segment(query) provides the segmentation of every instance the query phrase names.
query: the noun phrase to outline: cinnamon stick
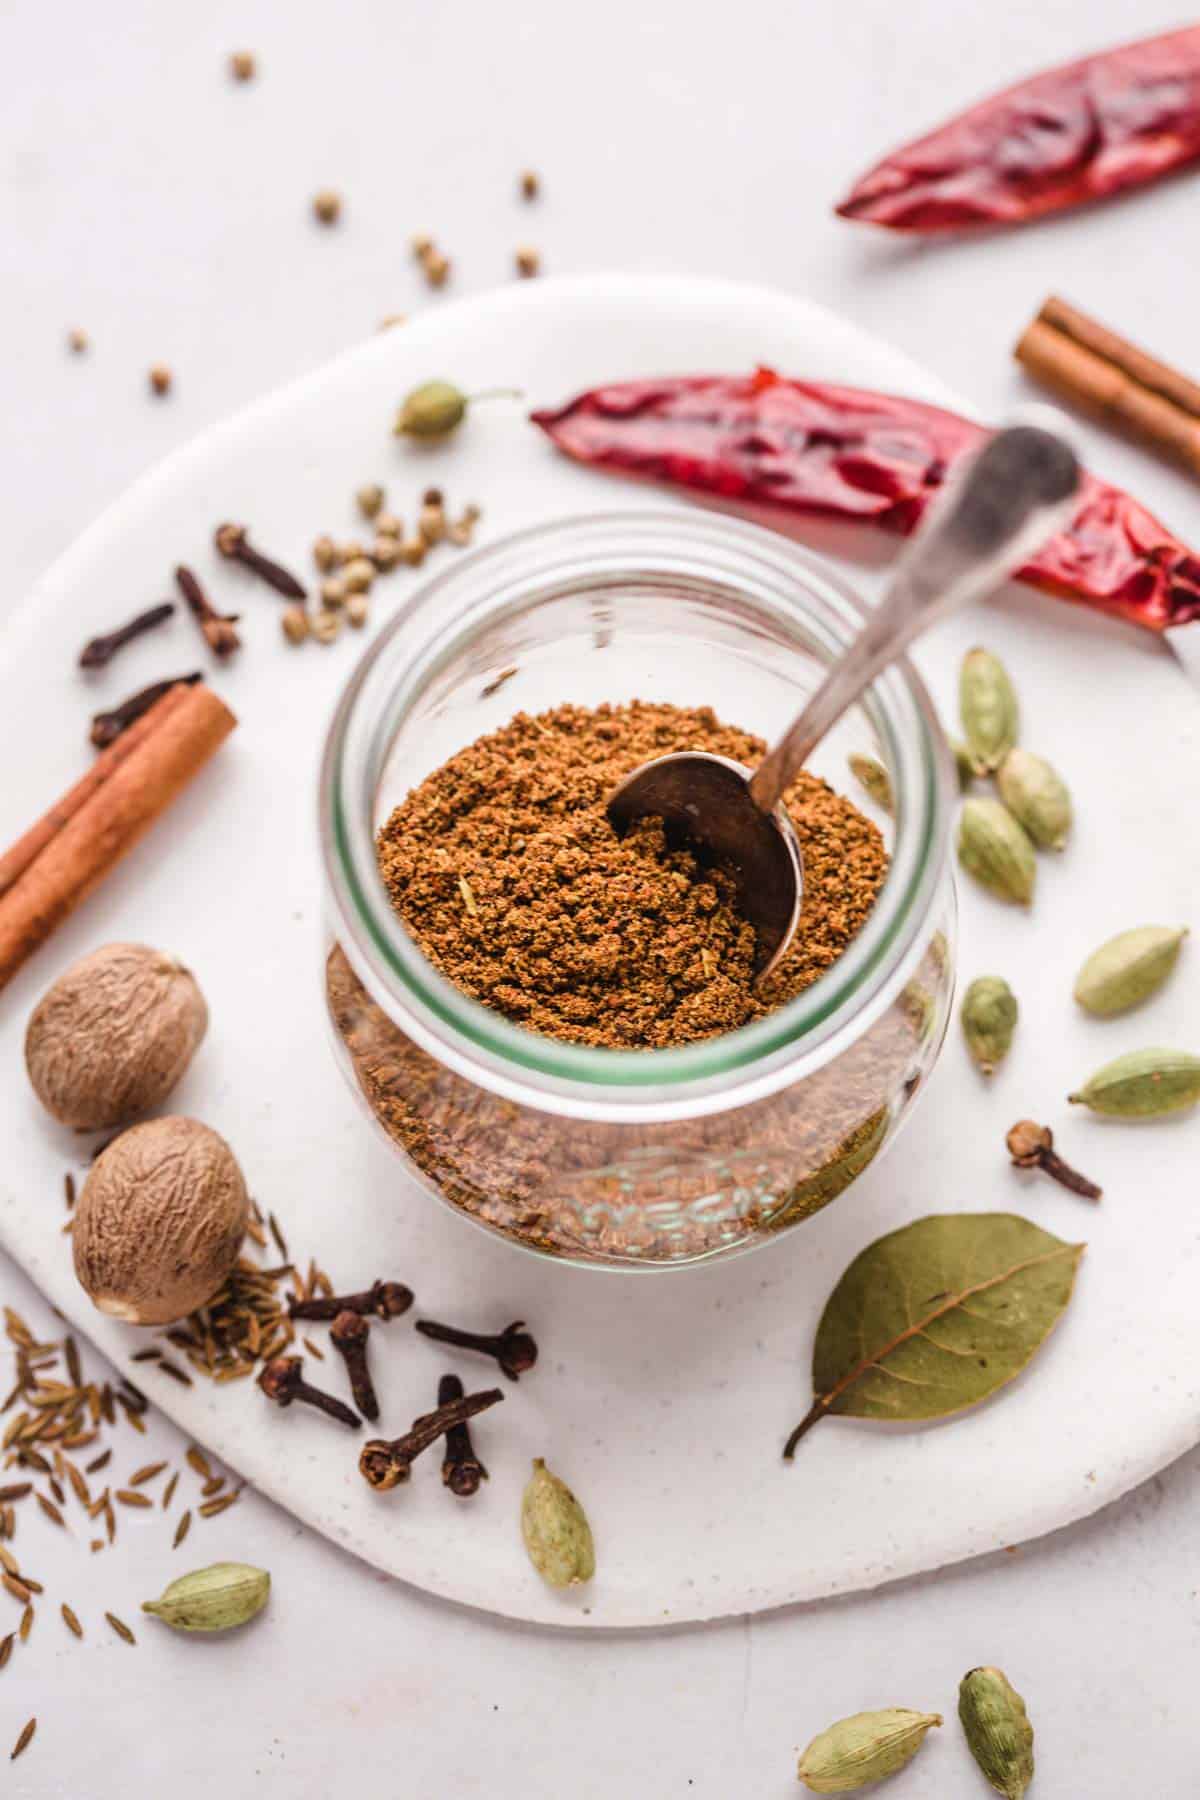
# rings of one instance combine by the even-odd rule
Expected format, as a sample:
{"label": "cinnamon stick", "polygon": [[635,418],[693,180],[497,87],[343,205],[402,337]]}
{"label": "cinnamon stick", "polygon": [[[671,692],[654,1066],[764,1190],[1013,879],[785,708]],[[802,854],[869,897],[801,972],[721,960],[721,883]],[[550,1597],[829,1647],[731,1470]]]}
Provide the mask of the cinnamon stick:
{"label": "cinnamon stick", "polygon": [[0,858],[0,989],[95,887],[171,803],[235,727],[236,718],[210,688],[202,685],[174,687],[108,749],[82,778]]}
{"label": "cinnamon stick", "polygon": [[1194,473],[1200,475],[1200,385],[1054,295],[1049,297],[1018,342],[1014,355],[1030,373],[1101,419],[1122,427]]}

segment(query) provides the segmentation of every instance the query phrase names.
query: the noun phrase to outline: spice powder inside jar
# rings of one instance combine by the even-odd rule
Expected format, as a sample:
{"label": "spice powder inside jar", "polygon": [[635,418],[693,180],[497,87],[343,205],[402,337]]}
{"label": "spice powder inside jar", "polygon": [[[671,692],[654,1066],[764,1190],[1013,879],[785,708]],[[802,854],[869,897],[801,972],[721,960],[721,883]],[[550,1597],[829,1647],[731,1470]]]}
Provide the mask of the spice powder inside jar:
{"label": "spice powder inside jar", "polygon": [[[754,986],[754,930],[738,911],[736,884],[727,871],[703,867],[688,846],[668,841],[659,822],[642,821],[620,840],[606,819],[606,800],[623,776],[655,755],[700,748],[754,766],[765,750],[760,738],[719,721],[711,709],[635,702],[589,708],[566,705],[534,717],[523,714],[459,752],[406,796],[377,834],[377,860],[391,902],[412,938],[438,970],[470,997],[531,1031],[572,1044],[630,1050],[682,1046],[745,1026],[793,999],[835,963],[864,925],[887,871],[887,855],[877,827],[816,775],[803,771],[785,797],[804,856],[804,910],[793,945],[768,982]],[[413,1042],[369,994],[335,945],[326,968],[329,1005],[359,1086],[379,1122],[437,1191],[478,1218],[540,1249],[608,1260],[680,1260],[792,1224],[840,1194],[879,1150],[911,1068],[937,1027],[920,983],[937,986],[937,970],[924,967],[868,1034],[801,1082],[746,1105],[688,1120],[630,1124],[559,1116],[501,1098],[445,1066]]]}
{"label": "spice powder inside jar", "polygon": [[711,710],[637,703],[588,709],[567,705],[533,718],[520,713],[509,725],[464,749],[413,791],[388,819],[378,837],[378,862],[393,906],[425,954],[460,990],[526,1028],[564,1041],[609,1049],[665,1048],[689,1043],[746,1025],[797,995],[837,959],[866,919],[885,871],[886,855],[878,829],[819,778],[803,771],[786,798],[804,854],[804,909],[796,939],[772,980],[755,990],[753,928],[738,911],[736,882],[726,870],[702,867],[689,846],[668,843],[661,821],[644,818],[620,839],[606,818],[606,801],[623,777],[644,761],[682,749],[700,749],[753,765],[765,751],[759,738],[719,722]]}

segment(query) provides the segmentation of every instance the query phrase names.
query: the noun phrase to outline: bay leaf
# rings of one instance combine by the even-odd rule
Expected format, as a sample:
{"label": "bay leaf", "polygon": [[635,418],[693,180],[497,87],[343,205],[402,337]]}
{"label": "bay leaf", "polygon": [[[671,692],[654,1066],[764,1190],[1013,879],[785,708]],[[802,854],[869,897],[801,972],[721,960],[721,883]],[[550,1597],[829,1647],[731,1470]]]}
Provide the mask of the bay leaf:
{"label": "bay leaf", "polygon": [[814,1405],[789,1438],[783,1455],[790,1460],[801,1437],[827,1414],[899,1421],[940,1419],[978,1404],[1022,1371],[1050,1334],[1069,1302],[1084,1244],[1068,1244],[1015,1214],[932,1215],[886,1235],[863,1250],[848,1267],[828,1299],[817,1330],[813,1356]]}

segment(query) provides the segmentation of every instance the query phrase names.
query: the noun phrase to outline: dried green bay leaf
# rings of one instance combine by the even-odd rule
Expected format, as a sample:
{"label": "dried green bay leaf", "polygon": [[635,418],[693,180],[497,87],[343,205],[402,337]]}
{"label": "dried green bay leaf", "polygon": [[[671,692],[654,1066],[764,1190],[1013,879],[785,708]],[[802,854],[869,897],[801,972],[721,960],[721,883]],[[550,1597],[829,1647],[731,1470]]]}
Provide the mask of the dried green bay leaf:
{"label": "dried green bay leaf", "polygon": [[819,1322],[813,1356],[814,1405],[789,1438],[783,1454],[790,1459],[800,1438],[827,1414],[910,1422],[945,1417],[978,1404],[1021,1372],[1048,1337],[1070,1300],[1083,1244],[1068,1244],[1014,1214],[933,1215],[880,1238],[853,1260],[832,1292]]}

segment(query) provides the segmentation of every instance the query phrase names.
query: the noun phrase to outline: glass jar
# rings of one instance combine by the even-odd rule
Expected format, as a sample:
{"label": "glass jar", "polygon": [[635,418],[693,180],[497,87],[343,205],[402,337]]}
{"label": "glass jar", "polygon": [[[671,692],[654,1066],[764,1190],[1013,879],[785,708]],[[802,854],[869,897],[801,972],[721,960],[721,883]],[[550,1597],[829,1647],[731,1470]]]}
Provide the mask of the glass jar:
{"label": "glass jar", "polygon": [[[375,864],[374,834],[403,796],[454,753],[520,711],[634,700],[711,706],[720,718],[774,740],[861,625],[864,608],[847,585],[786,538],[714,513],[680,509],[573,518],[527,530],[450,563],[416,592],[358,665],[333,718],[324,756],[320,800],[329,940],[324,972],[337,1056],[405,1167],[430,1191],[480,1225],[531,1249],[595,1266],[669,1268],[762,1243],[806,1219],[841,1193],[890,1141],[932,1067],[945,1032],[953,985],[954,898],[947,865],[952,769],[932,705],[911,665],[894,665],[816,752],[809,766],[845,791],[849,750],[870,751],[888,767],[895,815],[874,814],[888,842],[889,870],[867,923],[836,963],[796,999],[743,1029],[681,1048],[639,1052],[579,1047],[528,1032],[464,996],[427,961],[392,910]],[[414,1204],[409,1182],[397,1181],[397,1203]]]}

